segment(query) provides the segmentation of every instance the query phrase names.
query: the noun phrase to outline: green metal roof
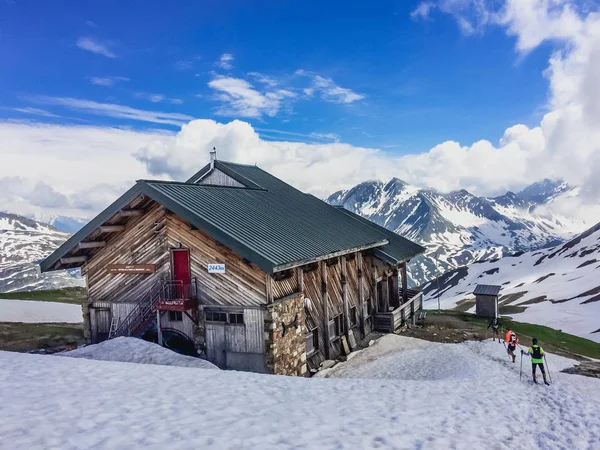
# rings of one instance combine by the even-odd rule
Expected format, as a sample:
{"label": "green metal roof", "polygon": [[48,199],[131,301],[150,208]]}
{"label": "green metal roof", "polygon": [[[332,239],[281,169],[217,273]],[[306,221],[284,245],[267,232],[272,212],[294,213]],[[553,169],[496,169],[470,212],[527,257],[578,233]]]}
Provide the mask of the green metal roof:
{"label": "green metal roof", "polygon": [[215,161],[215,167],[247,187],[231,187],[196,184],[211,168],[207,165],[186,183],[139,180],[135,187],[94,219],[45,260],[41,264],[42,271],[53,270],[57,262],[74,248],[109,217],[124,206],[133,193],[146,195],[177,215],[269,273],[354,251],[374,249],[383,260],[392,263],[402,262],[424,251],[422,247],[369,221],[344,210],[331,206],[311,195],[305,194],[257,167]]}
{"label": "green metal roof", "polygon": [[427,250],[422,246],[409,240],[394,232],[378,225],[365,218],[345,209],[341,206],[335,208],[356,220],[384,234],[388,238],[389,243],[373,250],[373,254],[382,260],[392,264],[398,264],[407,261],[420,254],[424,253]]}

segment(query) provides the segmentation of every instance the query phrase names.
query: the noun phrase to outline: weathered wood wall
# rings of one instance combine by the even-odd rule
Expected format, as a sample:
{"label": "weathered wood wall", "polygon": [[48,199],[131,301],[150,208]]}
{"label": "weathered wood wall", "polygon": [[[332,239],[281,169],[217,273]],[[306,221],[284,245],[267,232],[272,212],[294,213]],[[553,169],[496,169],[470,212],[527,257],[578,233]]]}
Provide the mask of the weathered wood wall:
{"label": "weathered wood wall", "polygon": [[282,280],[274,280],[272,283],[273,296],[274,300],[280,299],[288,296],[299,291],[299,287],[297,273],[295,269],[290,271],[289,270],[290,276]]}
{"label": "weathered wood wall", "polygon": [[[317,327],[319,346],[319,351],[308,356],[308,364],[310,369],[316,369],[326,357],[326,347],[329,333],[325,330],[326,314],[329,321],[342,314],[343,333],[349,325],[356,339],[362,338],[360,327],[362,311],[360,307],[361,297],[365,306],[369,301],[374,309],[375,303],[375,280],[383,277],[386,272],[391,273],[393,268],[385,265],[381,262],[366,254],[352,256],[346,260],[346,284],[347,311],[344,310],[344,290],[342,282],[342,259],[340,258],[321,264],[325,265],[325,278],[320,267],[303,273],[302,280],[305,294],[305,298],[309,299],[306,311],[307,329]],[[341,339],[337,338],[329,342],[330,359],[337,358],[342,352]],[[373,330],[373,317],[366,317],[365,324],[365,335]],[[349,312],[356,307],[357,324],[352,326],[350,322]],[[326,282],[327,312],[323,306],[323,290],[324,282]],[[359,267],[363,268],[359,277]],[[306,266],[310,268],[315,266]],[[362,294],[360,291],[362,285]]]}
{"label": "weathered wood wall", "polygon": [[[125,302],[134,303],[140,301],[156,281],[160,277],[168,276],[170,270],[169,255],[165,233],[166,216],[162,206],[154,204],[142,216],[130,218],[126,225],[125,231],[118,233],[112,233],[108,238],[106,246],[95,251],[84,269],[87,276],[88,302]],[[130,274],[108,273],[105,267],[110,264],[155,264],[157,269],[155,274]]]}
{"label": "weathered wood wall", "polygon": [[[263,309],[243,309],[244,324],[230,324],[204,321],[205,314],[202,320],[204,324],[207,359],[222,369],[241,370],[261,373],[265,371],[265,347],[264,314]],[[219,308],[206,308],[206,311],[213,310],[219,312]],[[222,311],[233,312],[231,308]]]}
{"label": "weathered wood wall", "polygon": [[200,184],[215,185],[233,187],[244,187],[244,185],[217,169],[213,169],[212,172],[200,181],[197,183]]}
{"label": "weathered wood wall", "polygon": [[[188,224],[176,216],[169,214],[167,218],[167,227],[168,244],[169,248],[175,248],[177,243],[181,243],[182,247],[190,249],[190,255],[191,277],[197,277],[199,302],[203,304],[230,305],[260,305],[266,303],[266,274],[256,266],[245,262],[240,256],[222,245],[200,230],[192,230]],[[226,264],[225,274],[208,274],[208,264]]]}
{"label": "weathered wood wall", "polygon": [[196,326],[194,322],[184,313],[181,313],[182,317],[181,321],[174,320],[170,320],[170,316],[168,311],[163,311],[161,315],[161,329],[171,329],[176,330],[182,333],[192,340],[194,339],[194,337]]}

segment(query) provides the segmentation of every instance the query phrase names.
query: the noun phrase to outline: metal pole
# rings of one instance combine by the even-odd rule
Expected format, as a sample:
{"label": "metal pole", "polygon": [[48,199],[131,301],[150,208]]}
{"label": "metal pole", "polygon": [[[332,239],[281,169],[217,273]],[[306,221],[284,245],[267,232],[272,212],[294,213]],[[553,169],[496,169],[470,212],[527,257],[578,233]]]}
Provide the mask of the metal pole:
{"label": "metal pole", "polygon": [[522,366],[523,358],[523,354],[521,351],[521,355],[520,370],[520,381],[522,377]]}
{"label": "metal pole", "polygon": [[544,360],[547,372],[548,372],[548,376],[551,384],[552,382],[551,376],[547,361],[546,356],[544,353],[543,357],[544,355]]}
{"label": "metal pole", "polygon": [[163,341],[161,328],[160,319],[160,310],[157,309],[156,313],[157,321],[157,328],[158,340],[158,344],[161,346],[163,346]]}

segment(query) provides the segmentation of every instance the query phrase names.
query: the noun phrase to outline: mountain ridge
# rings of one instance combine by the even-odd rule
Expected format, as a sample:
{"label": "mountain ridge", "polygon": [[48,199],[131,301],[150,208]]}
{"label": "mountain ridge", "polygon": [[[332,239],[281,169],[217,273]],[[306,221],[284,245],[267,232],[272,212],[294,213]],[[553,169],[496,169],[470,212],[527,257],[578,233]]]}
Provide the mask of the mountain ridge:
{"label": "mountain ridge", "polygon": [[550,247],[566,240],[584,229],[584,225],[567,218],[536,213],[540,206],[547,205],[566,195],[578,195],[577,188],[568,185],[561,180],[544,180],[534,183],[517,193],[509,191],[503,195],[495,197],[477,197],[464,189],[443,193],[430,189],[419,189],[396,177],[386,182],[370,181],[361,183],[350,189],[336,192],[325,200],[330,204],[343,207],[423,245],[428,249],[426,254],[415,259],[411,265],[409,275],[413,285],[420,285],[442,272],[474,262],[518,252]]}

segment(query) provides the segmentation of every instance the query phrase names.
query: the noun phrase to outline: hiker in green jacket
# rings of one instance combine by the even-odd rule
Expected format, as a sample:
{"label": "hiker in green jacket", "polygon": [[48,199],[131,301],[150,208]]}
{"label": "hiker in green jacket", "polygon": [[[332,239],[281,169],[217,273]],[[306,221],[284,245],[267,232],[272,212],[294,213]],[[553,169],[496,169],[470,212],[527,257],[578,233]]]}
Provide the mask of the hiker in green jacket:
{"label": "hiker in green jacket", "polygon": [[491,326],[493,333],[493,341],[495,341],[497,336],[499,344],[501,341],[499,331],[500,326],[501,328],[501,322],[499,318],[495,317],[490,320],[488,327],[488,330]]}
{"label": "hiker in green jacket", "polygon": [[[546,375],[544,367],[544,349],[537,344],[537,339],[533,337],[532,342],[532,346],[528,350],[527,354],[532,357],[532,372],[533,380],[537,385],[536,374],[536,370],[539,365],[543,378],[545,384],[549,385],[546,379]],[[522,354],[526,353],[522,350]]]}

